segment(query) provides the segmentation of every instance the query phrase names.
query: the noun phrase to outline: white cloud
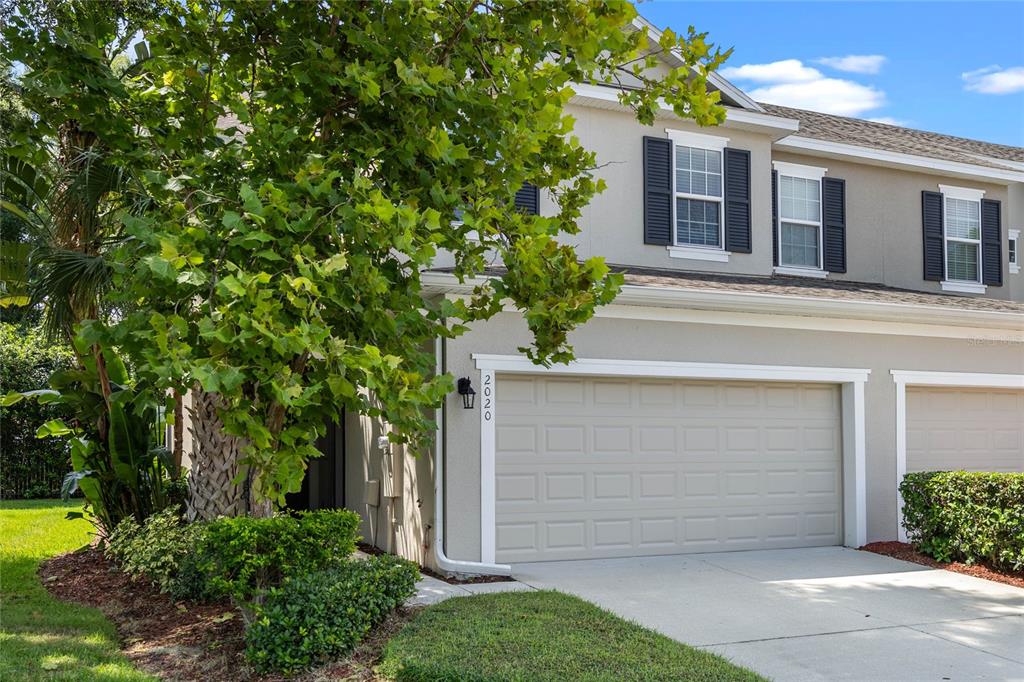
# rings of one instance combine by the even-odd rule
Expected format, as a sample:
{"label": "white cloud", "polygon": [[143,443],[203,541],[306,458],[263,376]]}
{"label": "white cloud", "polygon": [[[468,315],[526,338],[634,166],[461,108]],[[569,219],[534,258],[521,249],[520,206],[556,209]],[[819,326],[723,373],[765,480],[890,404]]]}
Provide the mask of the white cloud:
{"label": "white cloud", "polygon": [[822,78],[823,74],[816,69],[804,65],[799,59],[789,59],[763,64],[747,64],[737,67],[725,67],[720,72],[724,78],[764,83],[789,83],[813,81]]}
{"label": "white cloud", "polygon": [[875,88],[846,80],[829,78],[822,78],[817,80],[804,83],[781,83],[755,89],[748,94],[757,101],[845,116],[856,116],[862,113],[882,106],[885,102],[885,93]]}
{"label": "white cloud", "polygon": [[890,125],[897,126],[902,126],[904,127],[908,125],[908,121],[887,116],[880,116],[878,117],[872,117],[867,119],[868,121]]}
{"label": "white cloud", "polygon": [[861,84],[851,80],[827,77],[819,70],[806,65],[798,59],[789,59],[763,64],[747,64],[721,70],[723,76],[755,87],[747,93],[757,101],[847,116],[856,116],[885,105],[885,93],[874,86]]}
{"label": "white cloud", "polygon": [[1024,90],[1024,66],[1012,67],[1004,69],[997,64],[972,71],[962,73],[962,78],[965,83],[965,89],[984,94],[1010,94]]}
{"label": "white cloud", "polygon": [[830,67],[840,71],[861,74],[878,74],[887,57],[880,55],[848,55],[840,57],[826,57],[815,60],[816,62]]}

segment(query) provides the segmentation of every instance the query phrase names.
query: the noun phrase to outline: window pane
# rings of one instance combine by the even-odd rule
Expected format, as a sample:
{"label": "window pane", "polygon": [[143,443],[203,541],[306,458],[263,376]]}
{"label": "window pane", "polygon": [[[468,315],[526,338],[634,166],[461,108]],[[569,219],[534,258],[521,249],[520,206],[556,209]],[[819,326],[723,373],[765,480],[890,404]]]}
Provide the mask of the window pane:
{"label": "window pane", "polygon": [[721,163],[721,152],[676,145],[676,192],[681,193],[718,197],[722,196]]}
{"label": "window pane", "polygon": [[820,183],[816,180],[785,176],[780,176],[780,216],[782,219],[816,221],[820,221]]}
{"label": "window pane", "polygon": [[967,239],[980,239],[980,202],[960,199],[946,198],[946,229],[948,237]]}
{"label": "window pane", "polygon": [[713,246],[720,246],[719,235],[719,203],[679,198],[677,202],[677,218],[676,243],[682,245]]}
{"label": "window pane", "polygon": [[975,282],[979,281],[978,274],[979,245],[967,243],[948,241],[947,246],[947,279]]}
{"label": "window pane", "polygon": [[817,268],[819,263],[818,252],[818,227],[814,226],[795,224],[783,222],[781,228],[780,264],[786,266],[809,267]]}

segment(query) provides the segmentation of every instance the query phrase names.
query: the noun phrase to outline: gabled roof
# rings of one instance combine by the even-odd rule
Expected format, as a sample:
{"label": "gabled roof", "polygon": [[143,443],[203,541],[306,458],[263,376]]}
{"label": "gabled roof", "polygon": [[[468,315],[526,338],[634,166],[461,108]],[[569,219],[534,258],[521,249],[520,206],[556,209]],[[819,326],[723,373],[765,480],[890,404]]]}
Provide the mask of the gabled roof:
{"label": "gabled roof", "polygon": [[1024,148],[986,142],[858,119],[770,104],[762,103],[762,107],[769,113],[799,120],[800,126],[796,136],[920,156],[1007,170],[1024,170]]}
{"label": "gabled roof", "polygon": [[[756,102],[740,89],[716,72],[712,72],[708,78],[708,82],[721,93],[722,103],[743,109],[758,112],[764,112],[762,105]],[[646,31],[651,44],[656,47],[663,32],[646,19],[638,15],[632,22],[634,27],[638,30]],[[661,55],[675,67],[684,66],[685,62],[677,51],[673,50]]]}

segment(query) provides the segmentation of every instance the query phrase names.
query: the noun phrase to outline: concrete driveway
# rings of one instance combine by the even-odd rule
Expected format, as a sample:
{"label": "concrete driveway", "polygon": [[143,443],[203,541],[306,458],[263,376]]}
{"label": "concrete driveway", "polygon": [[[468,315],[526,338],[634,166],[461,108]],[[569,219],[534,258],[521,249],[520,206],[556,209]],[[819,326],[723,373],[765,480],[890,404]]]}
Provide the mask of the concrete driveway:
{"label": "concrete driveway", "polygon": [[1024,680],[1024,589],[904,562],[857,550],[834,548],[756,551],[642,558],[515,564],[514,577],[532,587],[570,592],[678,640],[712,651],[776,680]]}

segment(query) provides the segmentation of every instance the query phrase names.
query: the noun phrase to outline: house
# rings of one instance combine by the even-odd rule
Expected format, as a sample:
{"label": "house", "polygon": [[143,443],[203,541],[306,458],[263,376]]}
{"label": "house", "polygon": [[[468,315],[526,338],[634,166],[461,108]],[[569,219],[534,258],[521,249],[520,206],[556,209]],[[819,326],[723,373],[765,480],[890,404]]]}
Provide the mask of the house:
{"label": "house", "polygon": [[[601,255],[626,277],[620,297],[572,335],[577,362],[549,368],[534,366],[515,350],[530,341],[522,315],[512,309],[435,348],[439,370],[470,380],[476,403],[468,410],[454,393],[439,412],[435,450],[415,456],[381,439],[388,426],[351,413],[329,445],[335,456],[313,466],[306,492],[344,487],[343,504],[361,514],[366,541],[444,571],[502,573],[518,562],[835,545],[852,546],[901,537],[899,483],[906,472],[939,469],[1024,471],[1024,275],[1020,269],[1024,215],[1024,149],[755,102],[720,76],[711,80],[728,112],[724,125],[704,130],[664,109],[652,126],[641,125],[618,102],[615,88],[580,83],[569,107],[581,142],[596,153],[609,189],[586,208],[575,243],[581,257]],[[475,282],[458,280],[441,262],[423,276],[426,294],[434,297],[467,295]],[[525,210],[552,212],[551,197],[528,187],[520,195]]]}

